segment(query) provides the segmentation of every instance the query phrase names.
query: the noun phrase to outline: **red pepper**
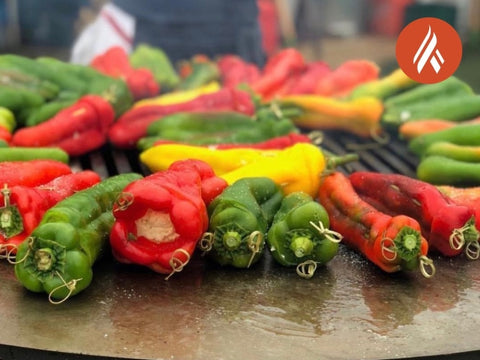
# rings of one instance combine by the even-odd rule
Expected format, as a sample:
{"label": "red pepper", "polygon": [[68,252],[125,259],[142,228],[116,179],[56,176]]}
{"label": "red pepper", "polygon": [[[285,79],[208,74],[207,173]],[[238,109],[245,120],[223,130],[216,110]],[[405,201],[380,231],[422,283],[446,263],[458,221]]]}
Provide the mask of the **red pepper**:
{"label": "red pepper", "polygon": [[246,62],[240,57],[236,55],[223,55],[217,62],[220,73],[222,84],[225,87],[235,88],[240,84],[251,84],[257,80],[260,76],[260,70],[255,64]]}
{"label": "red pepper", "polygon": [[52,118],[38,125],[30,127],[23,128],[15,132],[12,141],[12,145],[16,146],[39,147],[59,146],[70,155],[75,156],[81,155],[98,148],[106,142],[108,129],[113,122],[115,117],[114,111],[111,105],[100,96],[92,95],[85,95],[72,105],[59,112]]}
{"label": "red pepper", "polygon": [[20,185],[32,187],[44,184],[52,180],[57,177],[72,173],[71,168],[66,164],[62,162],[54,160],[45,160],[14,161],[0,162],[0,183],[3,188],[4,184],[10,187]]}
{"label": "red pepper", "polygon": [[106,75],[124,80],[126,83],[135,100],[156,96],[160,91],[160,86],[155,80],[153,73],[149,70],[145,68],[136,69],[132,67],[128,55],[124,49],[118,46],[113,46],[103,53],[95,57],[89,65],[98,71]]}
{"label": "red pepper", "polygon": [[125,263],[133,263],[146,266],[160,273],[171,274],[182,269],[188,262],[203,234],[208,229],[208,219],[207,206],[227,185],[225,181],[216,177],[210,165],[198,160],[185,160],[173,163],[166,171],[158,172],[136,181],[128,185],[121,194],[113,209],[115,220],[110,237],[113,254],[118,261]]}
{"label": "red pepper", "polygon": [[122,148],[133,148],[139,139],[146,136],[148,126],[154,121],[166,115],[178,112],[213,111],[235,111],[253,116],[254,110],[254,105],[250,96],[247,92],[233,89],[224,88],[216,92],[202,95],[192,100],[181,103],[168,105],[152,105],[135,107],[123,114],[110,129],[108,135],[111,142],[116,146]]}
{"label": "red pepper", "polygon": [[307,64],[303,72],[300,73],[295,76],[290,77],[288,81],[286,81],[284,85],[275,95],[281,96],[286,95],[311,94],[314,94],[317,85],[320,81],[331,73],[331,69],[325,62],[321,61],[315,61]]}
{"label": "red pepper", "polygon": [[475,217],[477,228],[480,229],[480,187],[470,187],[462,188],[453,186],[445,185],[440,186],[436,186],[440,191],[444,195],[448,197],[448,199],[452,201],[456,204],[471,207],[475,212]]}
{"label": "red pepper", "polygon": [[325,207],[329,216],[331,229],[343,235],[342,243],[360,252],[373,263],[386,272],[396,272],[402,270],[410,270],[418,266],[425,277],[433,276],[435,269],[431,260],[426,257],[428,250],[428,244],[425,238],[421,236],[420,224],[414,219],[405,215],[391,216],[365,202],[354,189],[348,177],[340,172],[334,172],[324,178],[319,189],[318,201]]}
{"label": "red pepper", "polygon": [[7,129],[1,126],[0,127],[0,140],[4,140],[7,144],[8,143],[11,141],[12,135]]}
{"label": "red pepper", "polygon": [[16,248],[36,227],[40,222],[44,213],[55,204],[76,192],[82,190],[100,182],[101,178],[98,174],[89,170],[68,174],[57,177],[49,182],[35,187],[22,186],[20,185],[9,187],[6,184],[1,191],[0,202],[4,204],[0,209],[0,252],[7,251],[9,255],[16,253]]}
{"label": "red pepper", "polygon": [[[204,146],[213,149],[222,149],[243,148],[266,149],[264,150],[273,149],[284,149],[297,143],[311,143],[312,139],[308,136],[303,134],[295,133],[291,133],[286,135],[275,137],[261,142],[255,143],[229,143],[206,145]],[[166,140],[159,140],[154,143],[153,146],[165,144],[169,144],[178,143],[178,142]]]}
{"label": "red pepper", "polygon": [[302,54],[298,50],[291,48],[281,50],[281,51],[269,59],[266,64],[259,79],[252,84],[252,88],[254,92],[262,96],[263,100],[270,100],[289,78],[304,71],[306,65]]}
{"label": "red pepper", "polygon": [[341,97],[348,95],[355,87],[363,83],[377,79],[379,74],[379,67],[372,62],[364,60],[351,60],[345,62],[332,72],[323,77],[317,84],[315,89],[315,93],[322,96]]}
{"label": "red pepper", "polygon": [[430,249],[440,252],[443,256],[455,256],[460,254],[465,248],[467,255],[472,251],[472,246],[478,250],[480,248],[478,243],[479,233],[475,226],[475,215],[473,210],[466,206],[457,205],[448,200],[435,186],[426,182],[403,175],[397,174],[384,174],[372,172],[357,172],[350,175],[350,181],[357,192],[368,202],[382,208],[391,215],[404,214],[417,220],[421,225],[423,235],[429,243]]}

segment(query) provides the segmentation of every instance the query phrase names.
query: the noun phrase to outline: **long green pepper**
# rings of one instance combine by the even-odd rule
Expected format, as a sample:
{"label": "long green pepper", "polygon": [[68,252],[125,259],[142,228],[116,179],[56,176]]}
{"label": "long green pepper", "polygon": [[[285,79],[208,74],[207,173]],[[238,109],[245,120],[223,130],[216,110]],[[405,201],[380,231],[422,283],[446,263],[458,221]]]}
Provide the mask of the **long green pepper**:
{"label": "long green pepper", "polygon": [[110,177],[91,187],[78,192],[62,201],[47,211],[38,226],[32,233],[17,249],[15,265],[15,274],[18,280],[29,290],[35,292],[45,292],[49,294],[49,301],[55,304],[60,303],[88,287],[92,280],[93,275],[92,266],[99,257],[107,244],[110,230],[114,222],[112,207],[117,197],[128,183],[143,177],[139,174],[129,173]]}
{"label": "long green pepper", "polygon": [[238,268],[248,268],[262,257],[265,241],[265,236],[275,214],[278,210],[284,195],[282,191],[271,179],[264,177],[251,177],[238,180],[229,186],[211,202],[208,209],[210,222],[209,229],[200,243],[200,247],[210,255],[212,259],[221,265],[231,265]]}

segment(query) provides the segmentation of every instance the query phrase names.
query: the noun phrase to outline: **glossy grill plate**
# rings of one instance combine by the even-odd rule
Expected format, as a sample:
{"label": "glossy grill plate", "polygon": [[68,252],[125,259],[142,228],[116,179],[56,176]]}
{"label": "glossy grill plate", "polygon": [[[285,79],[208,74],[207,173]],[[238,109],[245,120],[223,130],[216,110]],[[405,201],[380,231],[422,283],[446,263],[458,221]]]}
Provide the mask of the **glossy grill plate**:
{"label": "glossy grill plate", "polygon": [[[45,294],[30,294],[16,281],[12,266],[5,262],[0,263],[0,359],[56,359],[103,358],[208,360],[259,359],[390,359],[445,355],[442,359],[465,359],[479,356],[478,335],[480,331],[480,263],[469,261],[462,256],[451,260],[432,255],[438,272],[433,279],[425,279],[419,272],[388,274],[382,272],[359,255],[341,246],[339,253],[326,267],[320,268],[311,280],[299,279],[294,270],[278,266],[268,253],[250,269],[242,270],[218,267],[197,253],[183,271],[164,281],[165,276],[141,267],[117,264],[108,254],[94,266],[94,281],[87,290],[58,306],[49,304]],[[415,175],[417,160],[408,152],[403,141],[393,139],[388,145],[359,151],[360,161],[344,166],[341,171],[367,170]],[[93,169],[103,177],[131,171],[149,173],[139,164],[137,151],[122,151],[105,146],[100,151],[72,160],[72,166],[77,169]],[[363,145],[371,143],[341,132],[327,132],[322,147],[336,154],[345,154],[351,144]]]}

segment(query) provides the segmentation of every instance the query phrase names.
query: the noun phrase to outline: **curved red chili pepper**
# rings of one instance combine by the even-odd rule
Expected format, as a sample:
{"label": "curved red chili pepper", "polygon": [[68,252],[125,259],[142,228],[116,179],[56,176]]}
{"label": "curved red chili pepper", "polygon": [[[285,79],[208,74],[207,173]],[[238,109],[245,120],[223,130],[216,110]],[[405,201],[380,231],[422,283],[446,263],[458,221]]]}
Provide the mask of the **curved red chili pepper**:
{"label": "curved red chili pepper", "polygon": [[421,224],[423,234],[429,243],[430,248],[446,256],[457,256],[471,243],[475,243],[478,250],[479,233],[475,226],[475,215],[474,210],[466,206],[456,205],[446,197],[432,184],[400,174],[386,174],[371,172],[355,172],[349,176],[351,182],[356,191],[367,201],[378,206],[382,206],[383,210],[392,215],[403,214],[414,218]]}

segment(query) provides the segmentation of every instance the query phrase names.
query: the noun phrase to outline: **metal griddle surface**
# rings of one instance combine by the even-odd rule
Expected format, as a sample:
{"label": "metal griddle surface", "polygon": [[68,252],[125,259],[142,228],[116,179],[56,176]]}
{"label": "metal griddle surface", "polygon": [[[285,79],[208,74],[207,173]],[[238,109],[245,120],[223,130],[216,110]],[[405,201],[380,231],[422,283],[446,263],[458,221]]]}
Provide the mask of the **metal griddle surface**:
{"label": "metal griddle surface", "polygon": [[[389,359],[447,354],[452,358],[465,351],[479,357],[480,311],[480,263],[466,260],[462,255],[452,260],[432,255],[438,271],[433,279],[424,279],[420,273],[385,274],[360,256],[342,246],[339,253],[325,268],[320,268],[311,280],[299,279],[294,270],[278,266],[268,254],[250,269],[242,270],[219,267],[197,254],[183,271],[165,281],[164,276],[141,267],[118,264],[108,254],[95,265],[93,282],[88,289],[59,306],[51,305],[44,294],[34,294],[26,291],[14,277],[12,264],[0,262],[0,358],[4,360],[34,358],[71,359],[81,355],[137,359],[254,359]],[[417,160],[407,151],[404,143],[395,139],[385,147],[359,151],[361,160],[342,169],[342,171],[367,170],[402,173],[414,177]],[[107,148],[72,161],[72,167],[95,169],[104,177],[127,171],[144,172],[134,152],[124,152]],[[345,134],[329,132],[322,146],[337,154],[345,153],[347,144],[364,142]]]}

